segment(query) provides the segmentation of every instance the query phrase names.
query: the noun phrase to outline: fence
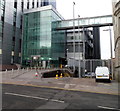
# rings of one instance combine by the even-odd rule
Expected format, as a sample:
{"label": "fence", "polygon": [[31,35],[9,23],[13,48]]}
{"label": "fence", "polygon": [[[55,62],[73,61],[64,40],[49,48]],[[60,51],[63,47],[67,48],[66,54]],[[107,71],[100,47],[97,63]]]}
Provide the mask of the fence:
{"label": "fence", "polygon": [[[75,65],[76,69],[75,67],[76,71],[75,73],[78,73],[74,76],[78,77],[79,71],[80,70],[81,77],[82,76],[84,76],[85,72],[95,72],[96,67],[99,66],[104,66],[108,67],[111,72],[111,64],[110,60],[106,60],[94,59],[85,59],[87,60],[82,60],[78,61],[80,60],[75,60]],[[73,70],[73,66],[74,64],[73,60],[68,62],[68,66],[71,67],[72,71]]]}
{"label": "fence", "polygon": [[[1,72],[0,76],[3,76],[0,78],[5,78],[14,79],[18,77],[19,76],[23,75],[23,74],[32,72],[35,73],[37,71],[42,72],[52,70],[53,68],[50,69],[51,68],[45,68],[47,69],[44,68],[32,67],[29,67],[20,69],[19,68],[16,70],[11,69],[13,70],[7,70],[6,68],[6,70]],[[55,69],[53,70],[57,69],[59,68],[54,68]]]}
{"label": "fence", "polygon": [[24,69],[25,68],[21,69],[18,68],[17,70],[12,70],[14,69],[10,70],[5,69],[7,70],[6,71],[2,71],[2,77],[9,78],[14,78],[18,76],[28,72],[30,70],[28,68]]}

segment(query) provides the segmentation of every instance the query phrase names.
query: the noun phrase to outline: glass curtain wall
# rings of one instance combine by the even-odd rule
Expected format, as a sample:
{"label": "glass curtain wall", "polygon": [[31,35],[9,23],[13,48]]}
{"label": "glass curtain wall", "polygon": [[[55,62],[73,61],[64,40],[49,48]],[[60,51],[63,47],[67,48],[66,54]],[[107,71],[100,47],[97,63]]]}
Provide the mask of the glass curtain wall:
{"label": "glass curtain wall", "polygon": [[3,31],[4,17],[5,5],[5,1],[4,0],[0,0],[0,54],[2,54],[2,41]]}
{"label": "glass curtain wall", "polygon": [[52,14],[52,22],[53,20],[52,25],[52,41],[51,54],[54,60],[53,63],[54,65],[55,63],[57,68],[59,66],[57,65],[63,64],[64,66],[65,62],[64,59],[65,61],[65,56],[66,42],[67,41],[66,38],[66,31],[65,30],[61,30],[60,32],[60,30],[56,30],[56,29],[58,26],[58,21],[61,22],[61,20],[53,11]]}
{"label": "glass curtain wall", "polygon": [[[25,14],[24,13],[24,18],[23,43],[22,60],[22,64],[26,66],[37,66],[47,68],[45,67],[57,66],[58,62],[54,62],[57,61],[58,61],[60,56],[65,56],[63,55],[64,51],[64,42],[65,42],[63,37],[64,35],[61,35],[55,31],[54,32],[55,28],[53,22],[60,19],[52,10],[43,10],[45,11],[36,12]],[[61,33],[63,34],[63,32]]]}

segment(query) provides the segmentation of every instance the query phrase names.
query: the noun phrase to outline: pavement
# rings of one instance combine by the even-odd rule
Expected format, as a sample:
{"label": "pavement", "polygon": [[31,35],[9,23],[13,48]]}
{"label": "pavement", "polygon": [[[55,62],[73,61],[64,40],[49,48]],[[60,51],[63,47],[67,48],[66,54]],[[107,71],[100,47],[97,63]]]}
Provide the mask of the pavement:
{"label": "pavement", "polygon": [[66,90],[80,91],[87,92],[96,93],[107,94],[118,95],[118,84],[116,81],[112,80],[111,83],[97,82],[95,82],[95,78],[81,78],[65,77],[61,78],[59,77],[58,79],[54,78],[42,78],[40,74],[46,70],[39,70],[38,76],[37,77],[35,76],[36,70],[27,70],[21,69],[23,70],[9,71],[0,72],[0,77],[1,75],[2,79],[0,82],[2,84],[13,84],[29,86],[37,87],[52,88]]}

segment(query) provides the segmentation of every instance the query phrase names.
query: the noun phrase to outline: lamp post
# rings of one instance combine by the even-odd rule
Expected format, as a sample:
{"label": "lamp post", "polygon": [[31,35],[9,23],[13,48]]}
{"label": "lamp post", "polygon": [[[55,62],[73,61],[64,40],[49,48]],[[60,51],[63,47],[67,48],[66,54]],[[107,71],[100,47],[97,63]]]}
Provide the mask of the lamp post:
{"label": "lamp post", "polygon": [[48,68],[50,68],[50,62],[52,58],[49,58],[48,63]]}
{"label": "lamp post", "polygon": [[83,26],[83,73],[85,76],[85,31]]}
{"label": "lamp post", "polygon": [[78,15],[78,29],[79,41],[78,43],[79,47],[79,79],[81,76],[81,71],[80,58],[80,32],[79,21],[80,15]]}
{"label": "lamp post", "polygon": [[33,55],[34,67],[37,67],[37,63],[38,57],[34,56]]}
{"label": "lamp post", "polygon": [[67,66],[68,64],[68,50],[70,49],[66,49],[67,55]]}
{"label": "lamp post", "polygon": [[74,11],[75,2],[73,2],[73,48],[74,60],[73,67],[73,71],[75,71],[75,12],[74,14],[75,9]]}
{"label": "lamp post", "polygon": [[110,26],[108,27],[110,28],[102,31],[109,31],[110,39],[110,46],[111,58],[110,56],[111,60],[111,67],[112,79],[113,77],[113,64],[112,61],[113,55],[112,51],[113,53],[112,46],[112,35]]}

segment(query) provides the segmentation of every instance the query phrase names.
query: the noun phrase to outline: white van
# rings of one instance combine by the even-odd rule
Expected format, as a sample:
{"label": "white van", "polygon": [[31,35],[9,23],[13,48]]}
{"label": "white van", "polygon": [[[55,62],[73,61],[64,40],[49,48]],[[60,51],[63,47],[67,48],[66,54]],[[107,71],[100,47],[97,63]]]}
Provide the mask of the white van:
{"label": "white van", "polygon": [[97,81],[102,79],[103,80],[108,80],[110,83],[110,73],[108,67],[101,67],[103,66],[99,67],[101,66],[97,67],[95,71],[96,77],[96,83]]}

